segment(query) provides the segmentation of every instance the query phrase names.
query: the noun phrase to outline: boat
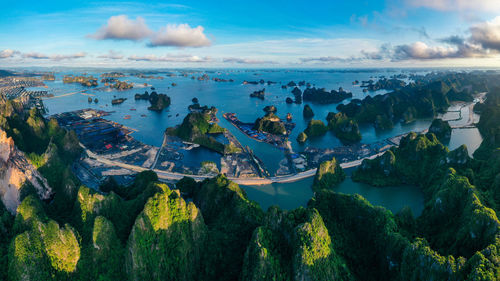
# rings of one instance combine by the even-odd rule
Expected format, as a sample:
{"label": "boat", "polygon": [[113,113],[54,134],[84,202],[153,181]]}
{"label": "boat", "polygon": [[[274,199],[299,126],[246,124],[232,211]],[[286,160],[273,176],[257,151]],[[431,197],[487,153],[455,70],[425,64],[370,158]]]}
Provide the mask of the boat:
{"label": "boat", "polygon": [[131,119],[131,115],[126,115],[125,114],[124,119]]}
{"label": "boat", "polygon": [[134,108],[130,108],[130,111],[136,111],[136,109]]}
{"label": "boat", "polygon": [[115,105],[123,103],[123,102],[128,99],[125,98],[120,98],[116,99],[113,99],[111,103],[113,104],[111,105]]}

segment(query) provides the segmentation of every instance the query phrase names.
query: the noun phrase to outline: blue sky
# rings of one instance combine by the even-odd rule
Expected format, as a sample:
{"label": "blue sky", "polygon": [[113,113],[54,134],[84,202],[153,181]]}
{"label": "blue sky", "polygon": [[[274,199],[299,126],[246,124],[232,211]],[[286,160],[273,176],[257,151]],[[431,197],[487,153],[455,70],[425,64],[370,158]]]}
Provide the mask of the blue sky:
{"label": "blue sky", "polygon": [[255,1],[151,1],[147,3],[115,1],[96,2],[84,1],[13,1],[4,6],[0,13],[0,66],[59,65],[141,67],[351,67],[398,66],[497,66],[499,61],[500,36],[500,0],[411,0],[341,1]]}

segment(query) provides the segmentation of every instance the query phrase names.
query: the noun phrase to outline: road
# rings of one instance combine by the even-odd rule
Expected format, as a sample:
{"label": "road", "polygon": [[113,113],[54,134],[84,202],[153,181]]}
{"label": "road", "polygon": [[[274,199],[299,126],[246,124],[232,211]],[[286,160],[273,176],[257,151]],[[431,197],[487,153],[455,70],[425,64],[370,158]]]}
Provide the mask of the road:
{"label": "road", "polygon": [[[279,176],[264,178],[260,177],[242,178],[228,177],[228,179],[240,185],[263,185],[275,183],[286,183],[293,182],[314,176],[317,169],[315,168],[306,171],[291,175]],[[146,171],[150,169],[139,166],[133,165],[111,160],[100,156],[87,149],[84,145],[80,143],[81,146],[89,157],[106,165],[120,167],[131,171],[131,173]],[[167,181],[174,181],[182,179],[184,177],[190,177],[198,181],[202,181],[213,176],[194,175],[177,173],[173,172],[168,172],[156,169],[151,169],[158,174],[159,179]],[[383,154],[383,152],[366,158],[339,164],[343,168],[352,168],[360,165],[364,159],[372,159]]]}
{"label": "road", "polygon": [[155,157],[155,159],[152,165],[151,164],[151,169],[155,169],[153,168],[156,167],[157,163],[162,151],[165,146],[167,142],[167,137],[165,133],[163,135],[163,140],[162,144],[159,149]]}

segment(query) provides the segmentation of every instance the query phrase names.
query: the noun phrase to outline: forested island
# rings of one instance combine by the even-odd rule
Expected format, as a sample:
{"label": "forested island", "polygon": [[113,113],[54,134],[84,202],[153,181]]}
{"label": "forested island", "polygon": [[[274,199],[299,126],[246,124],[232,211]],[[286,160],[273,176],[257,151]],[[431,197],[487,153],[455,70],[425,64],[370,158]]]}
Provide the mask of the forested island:
{"label": "forested island", "polygon": [[147,90],[142,94],[135,94],[134,99],[137,100],[145,100],[149,101],[151,105],[148,109],[149,110],[156,111],[160,112],[171,104],[171,98],[165,94],[159,94],[155,91],[153,90],[150,95]]}
{"label": "forested island", "polygon": [[445,112],[453,101],[458,101],[471,102],[475,94],[487,91],[500,83],[494,75],[486,75],[474,72],[468,73],[431,73],[424,76],[415,76],[415,81],[408,84],[402,88],[386,94],[366,97],[362,100],[357,99],[353,99],[347,104],[341,104],[337,106],[337,110],[343,113],[348,117],[359,123],[371,124],[377,129],[382,130],[393,129],[395,122],[409,123],[419,118],[433,118],[439,113]]}
{"label": "forested island", "polygon": [[92,76],[83,76],[65,75],[63,78],[63,83],[78,83],[82,85],[82,86],[91,87],[95,87],[98,85],[97,78],[96,78]]}
{"label": "forested island", "polygon": [[[352,174],[352,179],[382,188],[402,184],[411,185],[423,191],[425,200],[423,213],[416,218],[407,207],[395,214],[382,207],[374,206],[361,196],[338,193],[333,189],[347,177],[336,158],[320,163],[311,186],[315,193],[306,206],[284,211],[275,205],[264,211],[256,202],[250,200],[243,189],[222,174],[196,182],[192,177],[185,177],[173,184],[162,183],[155,172],[148,170],[138,173],[129,185],[118,184],[111,176],[95,190],[81,184],[71,168],[82,152],[76,132],[63,130],[56,120],[44,118],[41,109],[27,108],[15,101],[0,98],[0,161],[9,173],[1,174],[0,199],[0,280],[497,280],[500,275],[500,222],[497,215],[500,210],[500,92],[498,75],[455,73],[444,82],[432,74],[420,77],[397,92],[373,97],[339,106],[340,112],[328,114],[327,123],[312,119],[301,136],[304,140],[326,134],[330,130],[340,138],[358,142],[360,137],[358,125],[382,118],[388,122],[405,122],[421,116],[431,117],[447,108],[451,101],[472,98],[475,93],[487,91],[486,100],[473,108],[481,117],[477,126],[484,140],[471,158],[465,145],[451,151],[441,142],[448,137],[448,123],[435,120],[426,134],[410,133],[399,144],[373,160],[365,160]],[[181,124],[166,130],[166,134],[224,153],[228,149],[211,135],[225,131],[214,121],[216,108],[199,106],[196,102]],[[270,122],[274,120],[276,109],[270,106],[265,110]],[[138,94],[137,99],[149,99],[150,95]],[[21,181],[11,182],[11,176]]]}

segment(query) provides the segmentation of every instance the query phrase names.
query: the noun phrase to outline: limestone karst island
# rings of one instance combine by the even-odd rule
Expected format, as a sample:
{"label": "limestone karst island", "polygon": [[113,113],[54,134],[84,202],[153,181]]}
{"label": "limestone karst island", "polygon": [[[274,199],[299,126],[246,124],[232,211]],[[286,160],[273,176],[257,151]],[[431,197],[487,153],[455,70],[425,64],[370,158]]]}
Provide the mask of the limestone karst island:
{"label": "limestone karst island", "polygon": [[213,1],[190,0],[106,1],[6,1],[0,10],[0,281],[129,281],[498,281],[500,272],[500,0],[413,0]]}

